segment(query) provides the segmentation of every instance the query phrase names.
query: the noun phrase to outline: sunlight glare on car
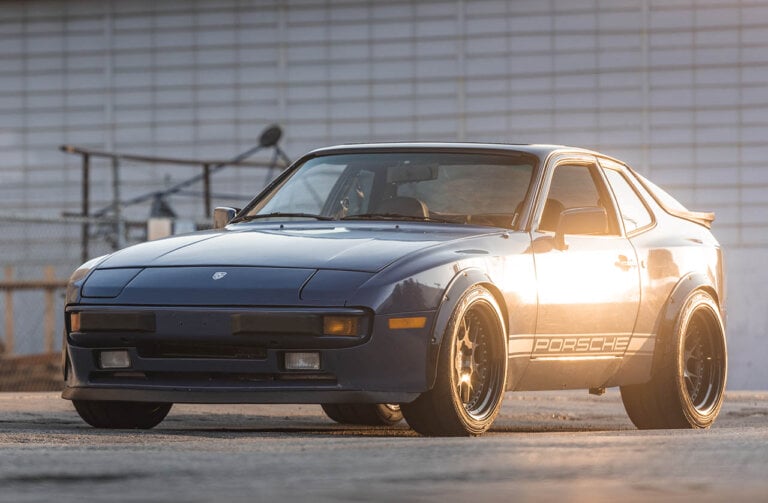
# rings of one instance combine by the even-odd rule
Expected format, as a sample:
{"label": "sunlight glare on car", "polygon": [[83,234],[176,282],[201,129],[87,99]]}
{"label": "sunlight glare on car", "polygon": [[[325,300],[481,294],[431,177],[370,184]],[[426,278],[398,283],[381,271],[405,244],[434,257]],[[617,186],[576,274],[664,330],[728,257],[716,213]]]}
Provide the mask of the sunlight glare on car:
{"label": "sunlight glare on car", "polygon": [[[537,256],[539,295],[539,302],[558,305],[571,304],[595,304],[610,305],[638,295],[639,292],[634,291],[634,283],[627,281],[630,276],[638,274],[636,266],[624,270],[616,264],[615,252],[592,250],[585,253],[567,251],[563,252],[556,251],[551,253],[579,253],[582,267],[574,268],[570,261],[548,260],[555,257],[542,254]],[[624,295],[616,297],[620,290]]]}

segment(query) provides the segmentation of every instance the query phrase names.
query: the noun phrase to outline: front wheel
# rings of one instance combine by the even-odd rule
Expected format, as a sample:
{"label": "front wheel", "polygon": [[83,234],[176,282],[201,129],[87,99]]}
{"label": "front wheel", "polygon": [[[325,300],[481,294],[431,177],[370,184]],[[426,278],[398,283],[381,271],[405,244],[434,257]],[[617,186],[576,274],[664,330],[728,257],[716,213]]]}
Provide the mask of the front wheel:
{"label": "front wheel", "polygon": [[727,355],[724,326],[714,299],[706,292],[696,291],[687,298],[679,313],[672,332],[657,342],[657,352],[654,363],[654,374],[648,383],[621,387],[622,401],[631,420],[639,429],[680,428],[708,428],[715,421],[723,402],[727,369]]}
{"label": "front wheel", "polygon": [[80,417],[87,423],[95,428],[118,429],[150,429],[162,422],[169,412],[173,404],[168,403],[156,403],[108,401],[74,400],[73,404]]}
{"label": "front wheel", "polygon": [[500,308],[492,294],[480,285],[465,292],[452,314],[443,337],[437,365],[438,373],[434,388],[422,394],[413,402],[401,405],[405,419],[414,430],[427,436],[473,436],[481,434],[488,430],[499,412],[504,394],[507,370],[507,351],[506,334]]}

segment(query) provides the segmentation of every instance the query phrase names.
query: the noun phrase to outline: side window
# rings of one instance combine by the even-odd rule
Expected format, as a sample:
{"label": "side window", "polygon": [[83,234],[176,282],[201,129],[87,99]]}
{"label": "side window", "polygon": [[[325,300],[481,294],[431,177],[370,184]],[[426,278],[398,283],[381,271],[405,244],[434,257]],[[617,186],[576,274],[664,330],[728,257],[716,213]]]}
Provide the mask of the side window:
{"label": "side window", "polygon": [[609,229],[611,234],[615,233],[616,224],[611,222],[612,208],[610,203],[596,184],[596,167],[581,165],[561,165],[556,167],[551,182],[544,209],[539,224],[539,230],[554,232],[557,227],[561,212],[567,209],[583,207],[605,207],[609,220]]}
{"label": "side window", "polygon": [[636,192],[625,178],[620,172],[613,169],[605,169],[604,172],[614,193],[620,212],[621,217],[627,234],[628,234],[652,224],[653,218],[645,205]]}

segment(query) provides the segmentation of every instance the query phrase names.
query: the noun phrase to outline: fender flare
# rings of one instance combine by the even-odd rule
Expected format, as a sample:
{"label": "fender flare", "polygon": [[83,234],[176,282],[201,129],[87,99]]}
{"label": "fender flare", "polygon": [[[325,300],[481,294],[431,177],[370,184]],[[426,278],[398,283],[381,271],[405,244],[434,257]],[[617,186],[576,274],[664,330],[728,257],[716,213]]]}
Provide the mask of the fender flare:
{"label": "fender flare", "polygon": [[[655,336],[653,361],[652,366],[654,370],[657,367],[660,350],[666,337],[676,329],[679,314],[687,299],[695,292],[699,290],[705,291],[712,296],[719,309],[718,315],[724,327],[723,309],[720,304],[720,300],[712,283],[706,275],[701,273],[689,273],[676,284],[665,303],[656,325]],[[652,371],[652,375],[656,372]]]}
{"label": "fender flare", "polygon": [[427,368],[427,382],[429,390],[433,387],[437,376],[437,361],[445,331],[456,307],[464,292],[477,285],[482,285],[489,290],[496,299],[503,316],[502,322],[505,330],[508,334],[508,318],[506,306],[500,301],[502,297],[500,292],[485,271],[474,267],[470,267],[457,272],[449,283],[444,292],[433,323],[429,344]]}

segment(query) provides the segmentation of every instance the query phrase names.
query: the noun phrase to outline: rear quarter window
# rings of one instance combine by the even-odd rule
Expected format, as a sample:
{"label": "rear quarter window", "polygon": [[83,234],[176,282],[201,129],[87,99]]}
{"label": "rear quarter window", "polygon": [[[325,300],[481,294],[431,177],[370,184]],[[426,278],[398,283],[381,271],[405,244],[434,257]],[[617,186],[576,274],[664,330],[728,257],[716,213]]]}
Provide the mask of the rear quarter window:
{"label": "rear quarter window", "polygon": [[605,169],[604,171],[618,204],[619,212],[627,234],[630,234],[647,227],[653,224],[653,217],[641,198],[623,174],[616,170],[612,169]]}

